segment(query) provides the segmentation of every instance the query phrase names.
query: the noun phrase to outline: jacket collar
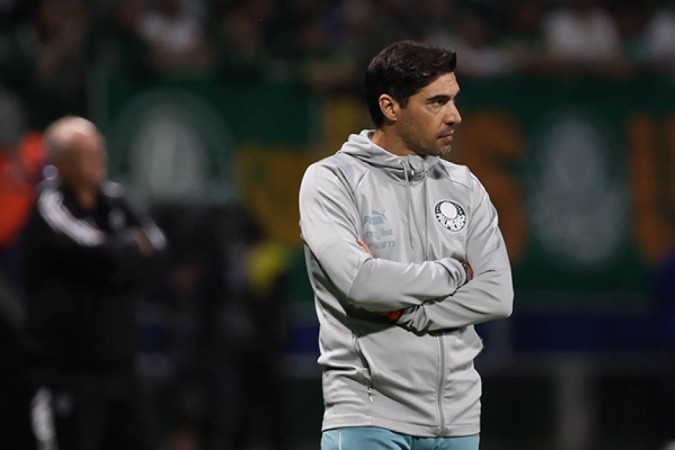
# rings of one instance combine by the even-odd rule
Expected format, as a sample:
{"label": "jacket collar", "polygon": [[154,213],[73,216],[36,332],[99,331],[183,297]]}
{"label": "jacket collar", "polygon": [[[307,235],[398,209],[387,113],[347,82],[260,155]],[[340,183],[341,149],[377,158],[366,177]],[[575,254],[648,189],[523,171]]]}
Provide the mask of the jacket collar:
{"label": "jacket collar", "polygon": [[429,156],[411,155],[401,156],[395,155],[383,148],[373,143],[371,139],[374,130],[365,129],[358,134],[351,134],[347,141],[338,152],[350,155],[372,166],[379,168],[390,178],[400,182],[415,182],[420,181],[425,178],[432,167],[439,162],[440,158],[437,156]]}

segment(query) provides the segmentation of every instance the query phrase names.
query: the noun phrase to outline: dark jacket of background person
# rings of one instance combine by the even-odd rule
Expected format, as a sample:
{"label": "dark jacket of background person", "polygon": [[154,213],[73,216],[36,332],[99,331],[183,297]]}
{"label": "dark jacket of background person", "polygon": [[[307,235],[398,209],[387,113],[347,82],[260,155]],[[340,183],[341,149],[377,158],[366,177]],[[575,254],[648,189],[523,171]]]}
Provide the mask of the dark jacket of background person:
{"label": "dark jacket of background person", "polygon": [[136,349],[136,327],[133,310],[134,302],[150,268],[149,262],[141,253],[137,240],[141,238],[137,229],[144,228],[156,250],[163,248],[165,238],[150,219],[133,210],[125,198],[121,186],[107,182],[99,192],[96,207],[90,211],[84,210],[77,202],[68,188],[53,183],[43,189],[33,210],[23,238],[25,245],[26,261],[27,342],[32,368],[45,367],[75,371],[105,372],[125,370],[131,366]]}
{"label": "dark jacket of background person", "polygon": [[105,140],[95,125],[83,117],[65,116],[50,125],[44,132],[45,154],[49,163],[47,180],[42,187],[23,235],[26,285],[24,292],[26,305],[25,334],[30,376],[34,391],[30,406],[33,434],[41,449],[96,450],[118,449],[143,450],[151,448],[139,383],[135,373],[134,360],[138,349],[135,307],[154,262],[165,246],[164,235],[149,218],[133,210],[125,198],[121,187],[107,181],[107,160]]}

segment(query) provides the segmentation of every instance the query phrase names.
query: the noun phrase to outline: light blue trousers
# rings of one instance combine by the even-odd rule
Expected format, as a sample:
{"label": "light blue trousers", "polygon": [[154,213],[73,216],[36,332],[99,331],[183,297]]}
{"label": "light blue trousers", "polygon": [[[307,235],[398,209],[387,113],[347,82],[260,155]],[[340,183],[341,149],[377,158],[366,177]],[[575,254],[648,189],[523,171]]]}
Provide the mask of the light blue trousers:
{"label": "light blue trousers", "polygon": [[479,435],[451,437],[418,437],[397,433],[386,429],[374,427],[350,427],[328,430],[322,433],[321,450],[479,450]]}

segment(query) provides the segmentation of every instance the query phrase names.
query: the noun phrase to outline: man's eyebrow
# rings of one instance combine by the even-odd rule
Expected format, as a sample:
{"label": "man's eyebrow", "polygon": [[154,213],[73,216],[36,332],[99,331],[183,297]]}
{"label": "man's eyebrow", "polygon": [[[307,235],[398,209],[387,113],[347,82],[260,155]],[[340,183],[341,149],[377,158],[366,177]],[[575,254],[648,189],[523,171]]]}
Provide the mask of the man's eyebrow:
{"label": "man's eyebrow", "polygon": [[427,98],[426,102],[431,103],[438,101],[442,101],[446,102],[451,99],[451,96],[446,94],[440,94]]}
{"label": "man's eyebrow", "polygon": [[453,94],[455,95],[442,94],[438,94],[428,98],[427,101],[430,102],[434,102],[438,100],[448,101],[448,100],[456,98],[459,95],[460,91],[459,89]]}

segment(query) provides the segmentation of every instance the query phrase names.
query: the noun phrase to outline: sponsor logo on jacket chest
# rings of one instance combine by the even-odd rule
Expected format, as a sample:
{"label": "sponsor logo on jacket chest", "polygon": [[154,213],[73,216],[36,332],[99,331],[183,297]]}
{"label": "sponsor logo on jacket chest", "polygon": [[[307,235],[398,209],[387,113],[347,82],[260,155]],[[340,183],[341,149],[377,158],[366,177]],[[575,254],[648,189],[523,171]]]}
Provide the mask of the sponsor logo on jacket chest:
{"label": "sponsor logo on jacket chest", "polygon": [[467,219],[466,214],[462,206],[453,201],[447,200],[442,200],[435,205],[434,214],[437,221],[444,227],[453,232],[461,231],[465,227]]}
{"label": "sponsor logo on jacket chest", "polygon": [[384,238],[393,237],[393,230],[386,225],[387,219],[384,210],[380,211],[374,209],[370,211],[370,215],[364,215],[363,219],[364,229],[364,238],[370,249],[373,250],[387,248],[392,248],[396,246],[396,240],[384,240]]}

